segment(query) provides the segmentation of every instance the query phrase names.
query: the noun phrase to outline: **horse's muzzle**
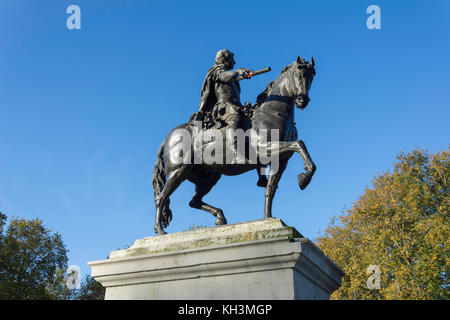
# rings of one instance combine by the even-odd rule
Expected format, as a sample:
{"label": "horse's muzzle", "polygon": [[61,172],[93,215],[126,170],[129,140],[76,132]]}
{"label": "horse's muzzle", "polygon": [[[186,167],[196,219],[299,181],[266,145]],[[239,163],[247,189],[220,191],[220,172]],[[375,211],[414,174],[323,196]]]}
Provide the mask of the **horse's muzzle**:
{"label": "horse's muzzle", "polygon": [[295,100],[295,103],[298,108],[302,110],[307,106],[310,100],[308,96],[304,94],[299,94]]}

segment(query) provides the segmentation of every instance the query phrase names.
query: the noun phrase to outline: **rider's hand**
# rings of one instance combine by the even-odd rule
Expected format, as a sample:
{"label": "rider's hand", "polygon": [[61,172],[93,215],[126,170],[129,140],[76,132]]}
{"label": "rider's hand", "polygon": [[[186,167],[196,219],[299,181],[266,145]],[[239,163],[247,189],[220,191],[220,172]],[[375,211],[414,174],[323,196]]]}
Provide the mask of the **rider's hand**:
{"label": "rider's hand", "polygon": [[238,71],[239,75],[247,79],[251,77],[253,75],[254,71],[251,69],[245,68],[242,68],[238,69]]}

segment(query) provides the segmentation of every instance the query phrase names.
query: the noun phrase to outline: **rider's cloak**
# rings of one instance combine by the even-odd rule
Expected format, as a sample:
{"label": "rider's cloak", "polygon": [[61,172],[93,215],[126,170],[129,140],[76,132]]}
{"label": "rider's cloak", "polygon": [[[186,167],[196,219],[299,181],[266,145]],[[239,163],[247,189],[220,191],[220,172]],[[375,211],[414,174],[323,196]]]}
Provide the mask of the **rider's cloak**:
{"label": "rider's cloak", "polygon": [[[220,81],[219,76],[221,73],[229,70],[222,64],[214,64],[208,71],[206,75],[202,86],[200,103],[199,110],[203,112],[203,113],[207,113],[212,112],[213,108],[218,101],[217,97],[215,93],[215,83]],[[240,86],[238,81],[235,82],[240,93]],[[231,81],[235,81],[234,79]]]}

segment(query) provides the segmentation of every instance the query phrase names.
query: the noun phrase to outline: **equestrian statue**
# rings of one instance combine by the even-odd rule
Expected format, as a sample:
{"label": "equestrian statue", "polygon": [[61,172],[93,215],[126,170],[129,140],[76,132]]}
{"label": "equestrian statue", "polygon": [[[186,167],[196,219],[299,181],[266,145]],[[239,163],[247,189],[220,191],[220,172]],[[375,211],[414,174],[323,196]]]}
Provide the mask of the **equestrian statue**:
{"label": "equestrian statue", "polygon": [[[211,213],[216,218],[215,225],[222,225],[228,223],[222,210],[204,202],[203,198],[220,179],[222,175],[234,176],[253,170],[257,171],[258,177],[257,185],[265,188],[265,197],[264,218],[272,218],[272,202],[280,179],[287,165],[288,161],[295,152],[303,159],[305,172],[298,174],[298,185],[303,190],[309,184],[316,168],[303,141],[299,140],[294,120],[294,105],[302,111],[310,101],[308,94],[315,74],[315,63],[313,57],[310,63],[299,56],[294,62],[283,69],[277,79],[269,84],[253,105],[247,102],[242,106],[240,99],[240,81],[262,73],[270,71],[270,67],[256,71],[246,68],[233,69],[235,62],[233,53],[225,48],[216,53],[214,65],[208,70],[203,83],[199,108],[188,121],[172,129],[161,144],[158,151],[152,179],[156,209],[156,214],[154,230],[158,234],[166,234],[164,230],[172,219],[172,213],[169,207],[169,198],[182,182],[187,180],[195,184],[195,193],[188,206]],[[268,178],[265,171],[270,166]]]}

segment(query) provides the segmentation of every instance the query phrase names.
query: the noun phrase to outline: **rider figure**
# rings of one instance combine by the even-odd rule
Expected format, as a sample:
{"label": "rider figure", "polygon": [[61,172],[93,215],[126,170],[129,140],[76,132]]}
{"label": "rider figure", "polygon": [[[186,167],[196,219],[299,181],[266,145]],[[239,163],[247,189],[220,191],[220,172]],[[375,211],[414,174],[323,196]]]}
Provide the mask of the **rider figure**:
{"label": "rider figure", "polygon": [[249,78],[253,72],[251,69],[243,68],[231,70],[235,64],[233,53],[226,49],[223,49],[217,52],[214,66],[209,69],[206,76],[202,87],[200,103],[198,116],[202,118],[207,112],[214,112],[214,119],[216,123],[224,122],[229,129],[237,129],[239,125],[240,119],[239,110],[242,105],[240,99],[240,85],[236,80],[240,75],[244,78]]}
{"label": "rider figure", "polygon": [[249,78],[253,72],[251,69],[243,68],[231,70],[235,64],[233,53],[226,49],[223,49],[217,52],[214,66],[209,69],[206,75],[202,88],[199,110],[194,120],[203,120],[207,114],[215,122],[216,128],[226,127],[228,145],[235,152],[235,158],[239,156],[234,145],[234,130],[239,129],[240,119],[240,114],[239,110],[242,106],[240,99],[240,85],[236,80],[240,75],[244,78]]}
{"label": "rider figure", "polygon": [[[196,121],[202,121],[207,117],[212,118],[218,129],[224,124],[227,134],[227,142],[230,148],[234,151],[235,159],[242,160],[238,154],[236,148],[234,141],[234,130],[239,129],[240,119],[240,114],[239,110],[242,106],[240,99],[240,87],[237,77],[250,78],[254,72],[252,69],[242,68],[232,70],[235,64],[234,54],[225,48],[217,52],[214,65],[208,71],[202,86],[199,110],[193,120]],[[257,185],[264,186],[267,180],[265,176],[260,175],[260,180]]]}

